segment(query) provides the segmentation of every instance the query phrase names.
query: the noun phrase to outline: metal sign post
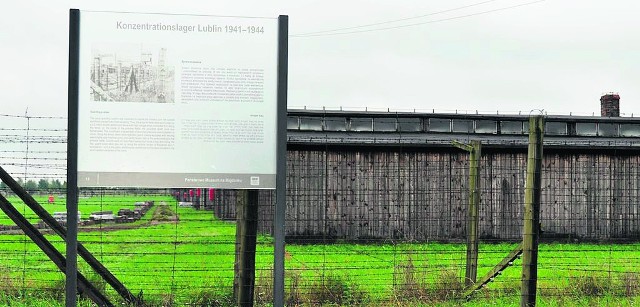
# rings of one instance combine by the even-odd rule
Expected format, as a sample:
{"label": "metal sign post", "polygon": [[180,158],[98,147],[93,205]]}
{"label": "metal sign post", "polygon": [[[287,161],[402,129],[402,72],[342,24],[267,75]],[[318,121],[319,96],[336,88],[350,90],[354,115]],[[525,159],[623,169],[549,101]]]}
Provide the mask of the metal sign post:
{"label": "metal sign post", "polygon": [[277,142],[276,155],[277,159],[276,170],[276,199],[274,221],[274,235],[275,239],[274,248],[274,306],[284,306],[284,266],[285,244],[285,234],[284,230],[285,224],[286,194],[286,126],[287,104],[288,57],[288,16],[282,14],[278,19],[278,26],[279,30],[278,39],[278,69],[277,102],[278,115],[277,122]]}
{"label": "metal sign post", "polygon": [[70,9],[69,32],[69,53],[68,76],[68,124],[67,161],[67,194],[66,198],[67,210],[66,262],[66,281],[65,285],[66,307],[72,307],[76,306],[77,283],[77,243],[78,222],[77,224],[78,200],[77,169],[78,114],[79,84],[79,60],[80,12],[76,9]]}

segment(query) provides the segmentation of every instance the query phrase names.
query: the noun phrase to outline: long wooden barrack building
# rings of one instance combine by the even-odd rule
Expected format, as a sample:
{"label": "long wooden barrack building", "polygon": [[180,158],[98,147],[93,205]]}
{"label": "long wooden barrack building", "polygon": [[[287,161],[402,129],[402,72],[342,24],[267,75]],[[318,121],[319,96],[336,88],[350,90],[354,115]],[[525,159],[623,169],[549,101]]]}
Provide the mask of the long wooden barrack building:
{"label": "long wooden barrack building", "polygon": [[[522,238],[522,218],[528,125],[528,115],[498,115],[297,110],[288,110],[288,126],[286,236],[290,240],[331,242],[335,240],[358,241],[462,241],[466,239],[469,161],[468,154],[452,145],[454,140],[464,143],[477,140],[482,142],[482,156],[480,162],[480,238],[487,240],[518,240]],[[580,240],[640,240],[640,119],[615,117],[546,116],[543,168],[541,218],[542,238]],[[235,219],[235,191],[218,191],[212,204],[216,217],[223,219]],[[261,191],[260,228],[267,233],[272,230],[273,193]]]}

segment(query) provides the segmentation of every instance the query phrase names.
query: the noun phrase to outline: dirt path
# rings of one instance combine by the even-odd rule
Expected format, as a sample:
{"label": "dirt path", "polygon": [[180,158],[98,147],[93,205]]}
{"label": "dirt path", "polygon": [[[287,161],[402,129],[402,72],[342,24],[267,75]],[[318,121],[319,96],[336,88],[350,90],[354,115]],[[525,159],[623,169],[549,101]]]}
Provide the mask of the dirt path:
{"label": "dirt path", "polygon": [[[144,215],[153,214],[150,220],[142,222],[138,221],[131,223],[106,223],[87,226],[79,226],[77,231],[81,232],[112,231],[143,228],[168,223],[174,223],[179,221],[179,217],[171,208],[165,201],[155,206]],[[18,229],[16,230],[10,230],[0,231],[0,235],[5,234],[23,234],[22,230]],[[54,234],[53,230],[49,228],[39,229],[42,234]]]}

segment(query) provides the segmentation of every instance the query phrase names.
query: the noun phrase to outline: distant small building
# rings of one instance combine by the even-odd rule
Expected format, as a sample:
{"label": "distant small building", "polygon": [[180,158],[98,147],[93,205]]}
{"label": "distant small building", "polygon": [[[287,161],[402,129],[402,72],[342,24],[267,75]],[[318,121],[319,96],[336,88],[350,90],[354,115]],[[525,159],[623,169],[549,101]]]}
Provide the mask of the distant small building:
{"label": "distant small building", "polygon": [[88,219],[99,222],[108,222],[115,221],[115,216],[112,211],[100,211],[96,212],[92,212]]}
{"label": "distant small building", "polygon": [[[67,212],[54,212],[53,214],[53,218],[60,223],[65,224],[67,223]],[[79,223],[81,220],[81,213],[82,212],[78,211],[77,220]]]}

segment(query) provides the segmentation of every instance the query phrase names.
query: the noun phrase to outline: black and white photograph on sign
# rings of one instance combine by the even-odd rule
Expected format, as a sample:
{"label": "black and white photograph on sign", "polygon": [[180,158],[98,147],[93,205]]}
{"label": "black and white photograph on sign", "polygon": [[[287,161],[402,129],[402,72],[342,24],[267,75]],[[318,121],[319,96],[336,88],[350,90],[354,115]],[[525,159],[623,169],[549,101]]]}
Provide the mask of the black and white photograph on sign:
{"label": "black and white photograph on sign", "polygon": [[141,44],[97,44],[92,47],[92,62],[90,74],[90,95],[92,101],[119,102],[174,103],[174,79],[175,71],[174,66],[168,63],[167,48],[160,46],[153,46]]}

